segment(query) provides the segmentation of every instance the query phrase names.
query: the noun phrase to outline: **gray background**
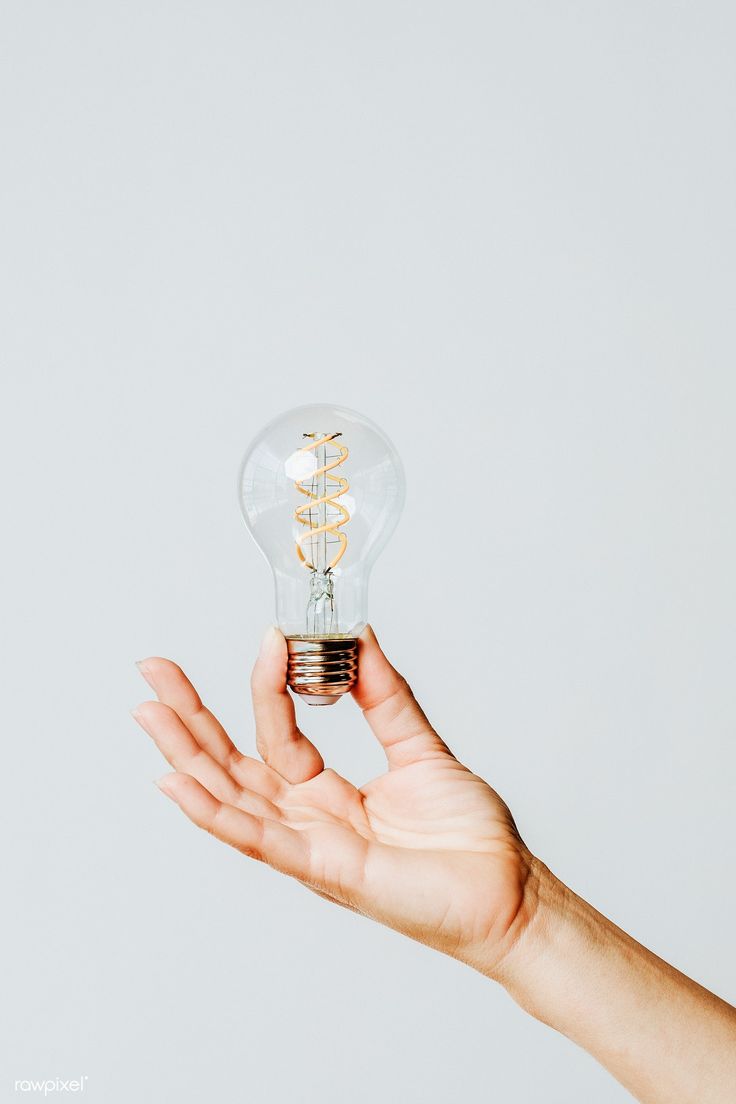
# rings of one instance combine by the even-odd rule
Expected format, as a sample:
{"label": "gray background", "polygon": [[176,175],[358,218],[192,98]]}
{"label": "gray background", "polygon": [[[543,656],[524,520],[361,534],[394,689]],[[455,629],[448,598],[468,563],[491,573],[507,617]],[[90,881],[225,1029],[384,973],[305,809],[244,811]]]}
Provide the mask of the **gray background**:
{"label": "gray background", "polygon": [[[565,880],[663,957],[734,1000],[733,917],[736,529],[734,521],[735,16],[729,3],[200,3],[3,3],[2,8],[2,358],[10,388],[2,405],[4,566],[3,945],[2,1099],[16,1078],[88,1075],[89,1101],[394,1101],[622,1102],[629,1097],[579,1049],[522,1014],[500,989],[454,962],[335,908],[196,831],[151,785],[164,766],[126,711],[147,695],[132,660],[154,652],[179,659],[245,750],[254,745],[246,681],[259,636],[273,615],[270,578],[238,515],[234,473],[252,434],[287,406],[324,399],[361,409],[385,427],[405,458],[409,491],[404,518],[373,577],[372,621],[448,743],[508,799],[529,845]],[[350,701],[303,719],[331,764],[361,782],[382,768],[382,757]]]}

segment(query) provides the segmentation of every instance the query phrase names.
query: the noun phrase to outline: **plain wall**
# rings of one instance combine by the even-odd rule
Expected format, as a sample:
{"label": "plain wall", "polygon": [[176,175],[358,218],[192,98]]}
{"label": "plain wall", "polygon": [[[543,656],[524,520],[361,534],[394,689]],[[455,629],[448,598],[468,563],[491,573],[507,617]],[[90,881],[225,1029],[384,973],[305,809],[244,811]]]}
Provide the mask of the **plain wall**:
{"label": "plain wall", "polygon": [[[152,786],[166,765],[127,713],[148,693],[132,662],[153,652],[179,660],[245,751],[254,747],[247,679],[260,634],[273,617],[270,577],[240,518],[234,482],[241,453],[260,426],[286,408],[313,400],[364,410],[392,436],[407,466],[406,513],[372,580],[372,623],[452,749],[506,797],[529,845],[573,888],[673,964],[733,1001],[736,590],[734,308],[736,237],[734,7],[728,3],[582,3],[6,2],[1,6],[2,241],[3,700],[2,1100],[18,1078],[87,1077],[84,1099],[110,1104],[213,1101],[610,1104],[630,1099],[583,1051],[525,1016],[499,989],[469,969],[324,902],[194,829]],[[350,700],[330,710],[299,712],[329,763],[359,783],[383,768],[382,756]]]}

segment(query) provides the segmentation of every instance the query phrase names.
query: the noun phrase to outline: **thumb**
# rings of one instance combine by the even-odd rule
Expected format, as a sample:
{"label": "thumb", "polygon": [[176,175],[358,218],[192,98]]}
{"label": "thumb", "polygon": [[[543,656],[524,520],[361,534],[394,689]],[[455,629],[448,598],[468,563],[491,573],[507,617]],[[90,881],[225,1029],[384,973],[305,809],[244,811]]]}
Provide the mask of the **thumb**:
{"label": "thumb", "polygon": [[352,693],[376,737],[384,748],[390,768],[396,768],[417,761],[441,755],[451,755],[450,751],[434,730],[415,698],[406,680],[392,665],[383,652],[371,627],[367,626],[358,640],[358,677]]}

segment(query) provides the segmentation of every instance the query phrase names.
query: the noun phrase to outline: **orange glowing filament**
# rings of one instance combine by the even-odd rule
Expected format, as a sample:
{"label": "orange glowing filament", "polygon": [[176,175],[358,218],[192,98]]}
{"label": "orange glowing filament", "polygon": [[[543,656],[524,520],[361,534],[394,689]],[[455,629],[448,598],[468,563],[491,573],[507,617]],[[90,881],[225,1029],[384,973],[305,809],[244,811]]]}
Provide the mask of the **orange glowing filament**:
{"label": "orange glowing filament", "polygon": [[[349,511],[337,500],[349,490],[348,480],[343,476],[333,474],[335,468],[341,465],[349,455],[349,449],[334,440],[340,433],[323,435],[311,434],[303,435],[314,439],[298,451],[304,454],[312,453],[317,457],[319,448],[324,448],[322,465],[295,483],[297,490],[309,500],[295,510],[295,519],[307,529],[296,539],[297,554],[308,569],[328,572],[334,568],[346,550],[348,539],[341,527],[350,520]],[[337,543],[339,547],[331,560],[318,568],[312,561],[317,558],[314,551],[319,547],[315,539],[321,536],[324,542],[324,558],[327,558],[327,546]],[[328,459],[326,447],[331,441],[339,454]],[[305,544],[311,549],[311,559],[305,555]]]}

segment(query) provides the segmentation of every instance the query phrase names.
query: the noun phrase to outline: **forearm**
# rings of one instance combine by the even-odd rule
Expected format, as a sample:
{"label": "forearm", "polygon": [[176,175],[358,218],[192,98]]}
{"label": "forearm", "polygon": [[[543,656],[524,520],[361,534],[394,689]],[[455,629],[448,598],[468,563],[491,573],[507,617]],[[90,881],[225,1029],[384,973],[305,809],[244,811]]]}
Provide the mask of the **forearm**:
{"label": "forearm", "polygon": [[569,1037],[595,1057],[643,1104],[725,1104],[736,1100],[736,1010],[641,946],[557,880],[545,867],[535,862],[529,882],[529,922],[495,974],[516,1002],[531,1014]]}

